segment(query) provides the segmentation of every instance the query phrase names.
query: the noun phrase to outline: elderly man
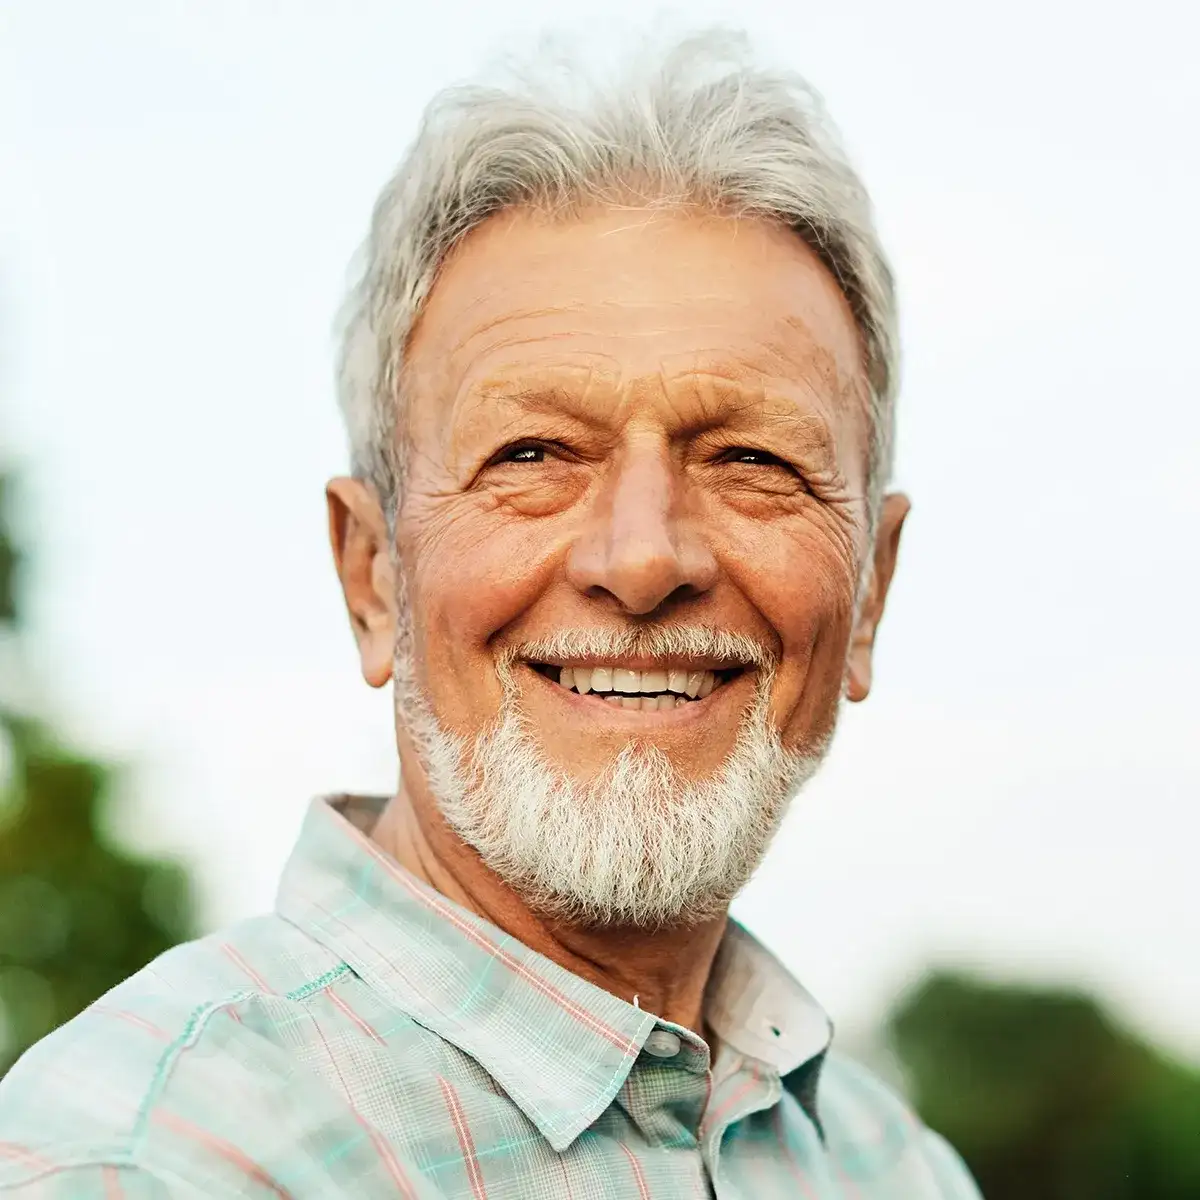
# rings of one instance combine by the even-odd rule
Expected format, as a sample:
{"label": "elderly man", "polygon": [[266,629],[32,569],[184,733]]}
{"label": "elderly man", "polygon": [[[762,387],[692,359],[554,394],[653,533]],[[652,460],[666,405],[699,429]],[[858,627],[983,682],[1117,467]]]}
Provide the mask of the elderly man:
{"label": "elderly man", "polygon": [[829,745],[841,699],[862,700],[908,501],[887,491],[896,361],[893,290],[863,192],[802,82],[755,68],[736,43],[699,37],[605,87],[562,95],[535,83],[453,91],[438,99],[376,210],[361,281],[347,307],[339,384],[355,470],[327,485],[331,545],[367,683],[394,683],[401,786],[386,801],[345,795],[314,803],[281,884],[276,913],[168,953],[29,1053],[0,1089],[0,1192],[17,1196],[536,1197],[961,1199],[978,1195],[954,1153],[865,1072],[830,1053],[830,1025],[812,998],[726,912]]}

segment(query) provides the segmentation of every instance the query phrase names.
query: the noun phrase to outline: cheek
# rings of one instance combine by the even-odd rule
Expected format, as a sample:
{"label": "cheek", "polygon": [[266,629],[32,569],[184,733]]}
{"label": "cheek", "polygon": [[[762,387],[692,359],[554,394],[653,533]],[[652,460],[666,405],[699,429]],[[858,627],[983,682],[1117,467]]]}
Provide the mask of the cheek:
{"label": "cheek", "polygon": [[481,716],[494,714],[502,696],[495,670],[494,636],[521,616],[551,584],[560,553],[554,533],[543,522],[530,523],[502,509],[480,510],[437,513],[408,522],[398,531],[409,549],[405,561],[424,683],[438,718],[459,733],[477,728]]}
{"label": "cheek", "polygon": [[850,627],[858,572],[853,543],[840,529],[826,528],[831,522],[816,516],[806,515],[784,521],[762,522],[749,521],[725,522],[727,531],[723,557],[736,584],[768,620],[780,638],[785,658],[824,639],[827,632]]}
{"label": "cheek", "polygon": [[784,532],[776,528],[760,526],[739,546],[737,584],[779,637],[781,655],[772,702],[772,715],[777,727],[797,733],[816,732],[828,721],[830,707],[839,696],[852,626],[857,574],[839,539],[832,538],[815,527]]}

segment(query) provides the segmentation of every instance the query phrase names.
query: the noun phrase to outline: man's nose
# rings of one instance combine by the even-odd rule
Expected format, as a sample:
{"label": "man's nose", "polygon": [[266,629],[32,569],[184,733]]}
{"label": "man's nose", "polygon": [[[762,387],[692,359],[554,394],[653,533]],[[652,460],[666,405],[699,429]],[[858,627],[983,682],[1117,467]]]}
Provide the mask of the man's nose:
{"label": "man's nose", "polygon": [[590,597],[612,597],[624,612],[639,615],[651,614],[669,600],[699,595],[714,586],[718,565],[692,519],[683,510],[683,486],[666,448],[646,446],[627,452],[597,496],[584,528],[569,552],[566,569],[569,582]]}

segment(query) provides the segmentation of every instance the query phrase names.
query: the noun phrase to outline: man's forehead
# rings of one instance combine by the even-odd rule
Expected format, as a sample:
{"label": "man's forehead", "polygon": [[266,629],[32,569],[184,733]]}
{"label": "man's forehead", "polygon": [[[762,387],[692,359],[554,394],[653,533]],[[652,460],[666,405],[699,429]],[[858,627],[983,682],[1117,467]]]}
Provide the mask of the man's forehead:
{"label": "man's forehead", "polygon": [[445,265],[409,344],[407,392],[434,404],[438,424],[463,417],[481,403],[581,409],[668,398],[723,411],[767,405],[824,409],[832,419],[835,407],[863,412],[866,391],[859,334],[844,297],[818,258],[794,234],[760,223],[673,215],[628,227],[620,215],[601,212],[572,222],[510,217],[475,232]]}
{"label": "man's forehead", "polygon": [[688,348],[733,346],[746,339],[822,345],[857,364],[861,352],[855,321],[837,283],[814,252],[795,233],[765,221],[689,213],[636,214],[602,209],[556,220],[519,210],[498,215],[472,232],[444,263],[414,331],[414,341],[444,354],[472,353],[520,340],[534,328],[554,336],[618,334],[627,341],[698,338]]}
{"label": "man's forehead", "polygon": [[845,401],[860,409],[866,382],[859,364],[819,341],[799,317],[781,316],[763,336],[744,337],[733,327],[655,329],[654,337],[579,328],[559,331],[547,327],[545,309],[536,315],[540,330],[515,331],[520,318],[514,315],[507,331],[493,324],[488,337],[473,338],[456,353],[427,355],[411,363],[406,378],[408,392],[436,398],[443,417],[483,404],[519,404],[529,410],[576,410],[583,420],[588,408],[665,397],[728,413],[732,409],[766,405],[787,409],[790,403],[831,409]]}

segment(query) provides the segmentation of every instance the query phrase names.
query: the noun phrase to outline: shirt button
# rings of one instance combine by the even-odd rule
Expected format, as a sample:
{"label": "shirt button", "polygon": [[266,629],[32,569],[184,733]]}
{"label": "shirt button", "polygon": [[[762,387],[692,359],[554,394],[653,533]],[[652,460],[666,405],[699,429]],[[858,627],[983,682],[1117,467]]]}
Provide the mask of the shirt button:
{"label": "shirt button", "polygon": [[646,1052],[658,1058],[669,1058],[674,1056],[679,1052],[681,1045],[679,1037],[668,1030],[655,1028],[649,1035],[644,1046]]}

